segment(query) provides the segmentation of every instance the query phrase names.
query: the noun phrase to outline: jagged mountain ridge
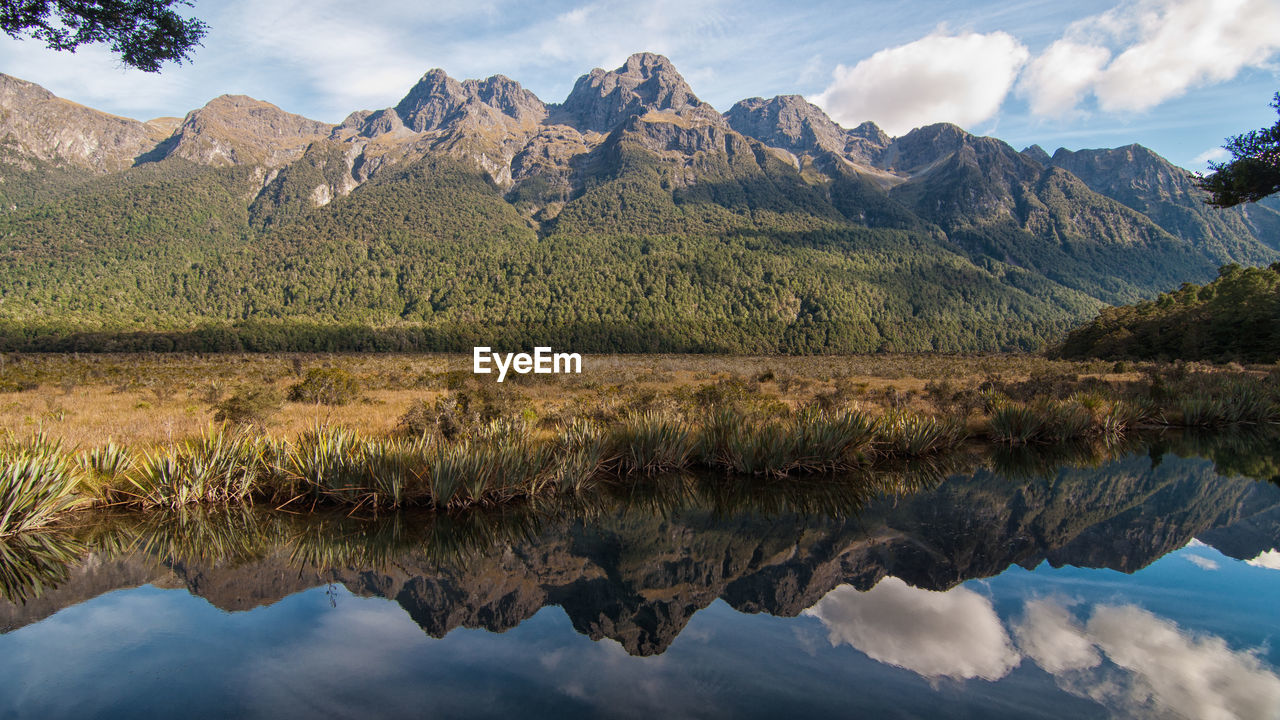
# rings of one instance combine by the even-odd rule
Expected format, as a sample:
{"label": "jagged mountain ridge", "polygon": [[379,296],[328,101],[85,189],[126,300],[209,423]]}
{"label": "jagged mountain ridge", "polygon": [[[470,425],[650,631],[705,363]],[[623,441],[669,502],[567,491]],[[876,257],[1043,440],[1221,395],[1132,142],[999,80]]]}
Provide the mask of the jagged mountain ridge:
{"label": "jagged mountain ridge", "polygon": [[[66,112],[67,103],[8,79],[8,106],[27,111],[20,122],[9,109],[0,122],[10,188],[0,186],[7,255],[28,279],[32,253],[42,257],[35,284],[0,307],[0,321],[55,317],[72,326],[115,324],[117,311],[172,328],[202,320],[321,319],[345,321],[473,324],[478,312],[438,284],[411,277],[475,249],[439,245],[483,232],[502,240],[487,248],[505,263],[528,253],[528,240],[610,238],[611,248],[579,248],[589,258],[626,257],[611,245],[679,236],[710,244],[699,257],[729,243],[767,237],[771,246],[730,253],[738,277],[728,305],[743,305],[742,333],[767,335],[757,343],[696,340],[691,348],[783,351],[1029,347],[1092,313],[1101,304],[1148,296],[1187,280],[1206,279],[1220,263],[1280,260],[1280,213],[1259,204],[1224,220],[1200,208],[1188,175],[1151,153],[1133,157],[1179,188],[1154,200],[1124,190],[1125,181],[1151,172],[1072,171],[1069,153],[1017,152],[1004,143],[940,123],[891,139],[870,121],[847,131],[798,95],[744,100],[722,115],[697,97],[666,57],[641,52],[616,69],[583,75],[564,103],[548,105],[506,76],[460,81],[431,70],[394,107],[354,112],[337,126],[312,121],[251,98],[223,96],[177,121],[142,123]],[[180,237],[153,238],[127,218],[104,223],[51,222],[49,208],[69,192],[28,167],[34,160],[99,174],[76,189],[74,199],[104,193],[127,200],[139,172],[219,185],[244,200],[245,210],[194,219],[188,209],[173,213]],[[139,277],[110,304],[72,297],[86,271],[92,288],[107,264],[116,273],[148,273],[137,246],[157,244],[186,264],[159,267],[161,277]],[[817,263],[822,287],[777,287],[777,272]],[[471,188],[465,210],[445,194],[414,189],[419,182],[448,188],[455,180]],[[194,233],[208,223],[241,239],[201,243]],[[674,301],[657,314],[692,322],[693,305]],[[77,144],[31,127],[76,126]],[[550,279],[547,293],[574,295],[573,280]],[[629,260],[623,275],[673,270],[635,267],[649,259]],[[687,246],[679,274],[701,262]],[[701,287],[704,277],[681,277],[680,286]],[[797,256],[768,271],[781,252]],[[625,326],[638,316],[633,312],[611,319]],[[1181,211],[1199,224],[1171,221]],[[473,174],[493,190],[460,179]],[[73,253],[66,237],[83,235]],[[98,157],[86,147],[115,148]]]}

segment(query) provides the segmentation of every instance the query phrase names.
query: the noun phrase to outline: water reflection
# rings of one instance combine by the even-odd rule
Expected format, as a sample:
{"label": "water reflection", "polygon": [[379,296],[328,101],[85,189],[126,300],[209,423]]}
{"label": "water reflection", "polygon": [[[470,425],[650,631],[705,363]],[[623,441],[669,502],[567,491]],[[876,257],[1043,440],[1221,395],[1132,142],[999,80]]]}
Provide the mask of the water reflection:
{"label": "water reflection", "polygon": [[62,533],[46,532],[19,536],[0,540],[0,598],[20,603],[30,598],[40,596],[45,589],[66,582],[70,575],[70,566],[82,558],[86,550],[85,545]]}
{"label": "water reflection", "polygon": [[1221,637],[1184,632],[1177,624],[1133,605],[1097,605],[1091,609],[1087,620],[1081,620],[1056,599],[1041,599],[1028,602],[1015,631],[1019,646],[1027,656],[1055,677],[1059,686],[1075,695],[1091,698],[1130,717],[1180,717],[1212,719],[1272,717],[1280,707],[1280,678],[1260,661],[1255,652],[1232,650]]}
{"label": "water reflection", "polygon": [[[180,588],[220,609],[247,616],[267,610],[278,614],[314,591],[331,614],[309,638],[322,665],[328,634],[353,642],[353,626],[337,632],[337,620],[363,628],[354,637],[383,638],[341,650],[376,667],[395,665],[386,648],[417,646],[401,632],[409,619],[430,638],[445,638],[461,627],[503,632],[532,623],[557,606],[570,632],[607,642],[562,658],[563,648],[541,648],[536,659],[544,671],[612,662],[620,675],[640,671],[615,657],[665,655],[677,638],[702,643],[697,632],[682,634],[695,616],[718,606],[813,624],[807,653],[854,652],[925,682],[1031,682],[1042,669],[1044,681],[1075,697],[1159,716],[1190,707],[1201,717],[1276,707],[1275,675],[1263,659],[1214,633],[1190,633],[1166,616],[1124,602],[1064,600],[1032,584],[1031,599],[1000,600],[972,579],[1018,580],[1011,568],[1107,568],[1130,574],[1177,550],[1185,572],[1231,576],[1230,557],[1274,568],[1280,539],[1280,485],[1217,474],[1240,467],[1269,480],[1274,440],[1258,441],[1263,461],[1241,457],[1249,443],[1161,436],[1154,443],[1056,448],[1047,456],[1026,450],[954,455],[925,464],[907,464],[836,480],[765,482],[685,475],[610,489],[605,493],[458,516],[401,513],[377,517],[291,514],[250,507],[198,508],[172,513],[107,515],[56,535],[35,535],[0,547],[0,630],[33,626],[53,614],[122,588]],[[385,599],[393,615],[355,602],[362,598]],[[566,677],[565,694],[599,692]],[[1193,683],[1194,673],[1207,673],[1207,687]],[[665,673],[664,684],[688,675]]]}
{"label": "water reflection", "polygon": [[1260,553],[1255,557],[1248,560],[1248,564],[1259,567],[1271,569],[1280,570],[1280,551],[1272,549],[1267,551]]}
{"label": "water reflection", "polygon": [[981,678],[990,682],[1002,678],[1019,663],[1020,659],[989,598],[965,587],[957,587],[945,592],[930,591],[912,587],[895,577],[887,577],[870,590],[863,592],[847,585],[835,588],[805,613],[818,618],[826,626],[831,644],[845,643],[878,661],[910,670],[926,678],[943,677],[958,679]]}

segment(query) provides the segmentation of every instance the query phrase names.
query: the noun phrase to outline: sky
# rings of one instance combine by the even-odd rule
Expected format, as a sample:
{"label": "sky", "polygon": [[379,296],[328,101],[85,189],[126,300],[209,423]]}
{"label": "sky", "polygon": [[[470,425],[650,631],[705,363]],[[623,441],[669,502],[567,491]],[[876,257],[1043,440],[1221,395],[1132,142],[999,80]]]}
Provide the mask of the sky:
{"label": "sky", "polygon": [[185,12],[207,21],[211,30],[191,62],[152,74],[125,69],[106,46],[84,46],[74,54],[47,50],[37,41],[0,37],[0,72],[38,83],[60,96],[111,113],[141,119],[181,115],[224,93],[249,95],[314,119],[337,123],[352,111],[393,106],[428,69],[440,67],[459,80],[501,74],[514,78],[546,102],[562,102],[578,77],[595,67],[615,69],[634,51],[658,52],[669,57],[699,96],[723,112],[744,97],[802,94],[847,128],[871,119],[895,136],[931,122],[953,122],[977,134],[997,136],[1019,149],[1035,142],[1047,150],[1113,147],[1138,141],[1188,169],[1203,170],[1207,160],[1226,158],[1220,147],[1227,137],[1276,122],[1270,99],[1280,87],[1280,0],[1011,0],[960,2],[955,0],[768,2],[757,0],[551,0],[534,4],[520,0],[367,0],[197,0]]}

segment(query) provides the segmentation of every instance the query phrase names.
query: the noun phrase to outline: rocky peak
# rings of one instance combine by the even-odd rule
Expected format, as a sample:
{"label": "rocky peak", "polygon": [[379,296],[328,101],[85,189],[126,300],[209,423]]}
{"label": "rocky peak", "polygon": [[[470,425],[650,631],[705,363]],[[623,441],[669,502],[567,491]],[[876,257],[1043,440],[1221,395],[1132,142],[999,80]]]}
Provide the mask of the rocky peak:
{"label": "rocky peak", "polygon": [[650,53],[633,54],[619,69],[608,71],[597,68],[580,78],[561,108],[569,123],[583,130],[609,132],[629,117],[653,111],[667,111],[690,118],[696,118],[717,124],[724,122],[712,106],[698,99],[667,57]]}
{"label": "rocky peak", "polygon": [[1021,152],[1022,155],[1044,166],[1050,166],[1052,159],[1048,154],[1039,144],[1034,144],[1025,148]]}
{"label": "rocky peak", "polygon": [[886,166],[899,172],[916,173],[964,148],[974,137],[956,125],[945,123],[940,123],[914,129],[905,135],[894,140],[888,148],[881,162]]}
{"label": "rocky peak", "polygon": [[1123,187],[1130,189],[1161,190],[1182,193],[1188,191],[1192,185],[1190,173],[1173,165],[1150,149],[1138,144],[1109,149],[1090,149],[1075,151],[1059,148],[1051,159],[1052,165],[1068,170],[1093,186],[1102,186],[1112,189]]}
{"label": "rocky peak", "polygon": [[872,165],[891,143],[893,139],[873,122],[867,121],[848,131],[846,137],[845,156],[854,161]]}
{"label": "rocky peak", "polygon": [[177,132],[165,157],[178,157],[204,164],[219,166],[234,165],[256,165],[279,167],[299,158],[309,144],[327,136],[332,129],[331,125],[285,111],[272,104],[241,95],[223,95],[212,100],[203,107],[188,113]]}
{"label": "rocky peak", "polygon": [[797,95],[782,95],[771,99],[753,98],[738,102],[724,116],[734,130],[772,146],[795,152],[811,152],[822,150],[843,155],[847,142],[846,131],[829,118],[822,110]]}
{"label": "rocky peak", "polygon": [[487,105],[518,121],[541,121],[547,114],[546,106],[535,94],[524,88],[517,82],[503,75],[495,75],[483,80],[468,80],[463,83],[464,88],[476,98]]}
{"label": "rocky peak", "polygon": [[41,86],[0,73],[0,136],[4,144],[20,153],[46,161],[69,164],[101,172],[121,170],[133,165],[137,157],[149,151],[171,133],[160,122],[144,123],[94,110],[60,98]]}
{"label": "rocky peak", "polygon": [[429,70],[395,107],[394,111],[405,127],[418,132],[436,129],[444,124],[445,120],[470,99],[461,84],[446,74],[441,68]]}
{"label": "rocky peak", "polygon": [[344,122],[343,128],[353,121],[362,123],[362,135],[375,136],[391,132],[402,126],[417,133],[442,129],[456,124],[463,117],[473,118],[480,127],[500,125],[537,123],[546,116],[546,107],[536,96],[516,82],[502,75],[496,75],[483,80],[470,79],[460,82],[450,77],[441,69],[433,69],[424,76],[395,107],[360,117],[354,115]]}

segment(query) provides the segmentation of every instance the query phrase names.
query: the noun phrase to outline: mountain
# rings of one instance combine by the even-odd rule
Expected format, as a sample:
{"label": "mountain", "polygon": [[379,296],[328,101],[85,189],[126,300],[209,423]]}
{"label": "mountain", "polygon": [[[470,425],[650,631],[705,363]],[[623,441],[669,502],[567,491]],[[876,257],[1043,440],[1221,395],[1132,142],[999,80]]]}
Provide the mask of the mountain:
{"label": "mountain", "polygon": [[100,172],[120,171],[129,168],[143,155],[165,140],[174,130],[172,118],[162,118],[145,123],[104,113],[58,98],[38,85],[0,73],[0,144],[22,155],[44,161],[63,163]]}
{"label": "mountain", "polygon": [[640,52],[615,69],[583,74],[562,104],[548,104],[505,75],[458,81],[437,68],[426,73],[393,108],[355,111],[335,127],[251,98],[223,95],[183,118],[142,123],[83,108],[17,79],[0,77],[0,307],[0,349],[237,349],[464,349],[473,344],[561,344],[585,351],[840,352],[1033,349],[1110,304],[1144,299],[1187,281],[1207,280],[1223,262],[1280,261],[1280,212],[1259,204],[1223,216],[1205,208],[1189,175],[1137,146],[1113,151],[1023,151],[942,123],[891,138],[870,121],[846,130],[798,95],[742,100],[722,115],[698,97],[667,58]]}

